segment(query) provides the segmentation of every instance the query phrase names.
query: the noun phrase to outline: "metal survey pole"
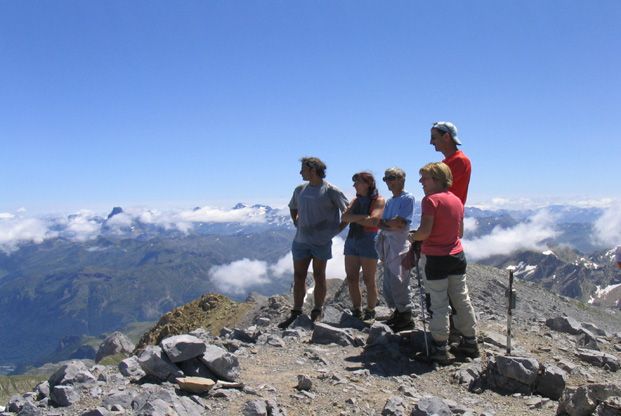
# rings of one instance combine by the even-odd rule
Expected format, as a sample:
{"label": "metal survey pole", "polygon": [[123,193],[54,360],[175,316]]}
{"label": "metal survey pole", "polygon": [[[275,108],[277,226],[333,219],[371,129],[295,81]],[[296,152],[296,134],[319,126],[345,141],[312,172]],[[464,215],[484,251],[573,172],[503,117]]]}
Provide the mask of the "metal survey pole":
{"label": "metal survey pole", "polygon": [[506,292],[507,306],[507,331],[506,354],[507,356],[511,355],[511,351],[512,347],[511,343],[512,339],[512,333],[511,329],[512,319],[512,311],[516,306],[516,295],[513,286],[514,277],[512,268],[509,271],[509,286]]}

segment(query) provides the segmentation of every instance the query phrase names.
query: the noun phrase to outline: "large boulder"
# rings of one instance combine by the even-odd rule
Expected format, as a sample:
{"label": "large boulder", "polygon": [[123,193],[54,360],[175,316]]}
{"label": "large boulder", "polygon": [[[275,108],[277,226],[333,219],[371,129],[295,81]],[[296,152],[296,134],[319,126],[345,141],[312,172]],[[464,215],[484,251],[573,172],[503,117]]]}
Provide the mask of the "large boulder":
{"label": "large boulder", "polygon": [[162,381],[169,381],[173,382],[176,377],[182,377],[184,374],[177,366],[170,361],[168,357],[159,346],[148,345],[138,358],[138,362],[145,373],[154,377]]}
{"label": "large boulder", "polygon": [[236,356],[217,346],[213,345],[208,345],[204,353],[199,359],[207,366],[207,368],[219,378],[228,381],[235,381],[239,378],[240,372],[239,362]]}
{"label": "large boulder", "polygon": [[188,334],[179,335],[168,337],[161,341],[160,345],[172,363],[177,363],[201,356],[204,352],[206,348],[206,344],[199,338]]}
{"label": "large boulder", "polygon": [[578,321],[573,318],[565,316],[558,316],[560,317],[550,318],[546,320],[546,325],[551,329],[560,332],[568,333],[572,335],[577,335],[581,333],[582,325]]}
{"label": "large boulder", "polygon": [[107,356],[114,355],[120,353],[131,354],[135,347],[131,340],[121,332],[116,331],[112,333],[112,334],[105,338],[99,346],[95,358],[95,362],[99,362],[100,360]]}
{"label": "large boulder", "polygon": [[535,392],[545,397],[547,397],[553,400],[557,400],[561,397],[566,385],[567,373],[558,367],[553,365],[544,366],[543,373],[539,375],[536,381]]}
{"label": "large boulder", "polygon": [[63,407],[70,406],[80,400],[80,394],[78,390],[73,386],[67,385],[55,385],[51,391],[51,398],[52,402],[58,406]]}
{"label": "large boulder", "polygon": [[67,364],[60,367],[57,371],[52,374],[48,380],[50,389],[51,391],[55,385],[69,385],[87,383],[94,383],[97,381],[95,376],[91,373],[84,363],[80,361],[72,361]]}
{"label": "large boulder", "polygon": [[533,392],[539,371],[539,365],[538,361],[532,358],[523,357],[501,356],[490,357],[487,370],[487,379],[491,388],[502,393],[513,394],[513,393],[530,394]]}

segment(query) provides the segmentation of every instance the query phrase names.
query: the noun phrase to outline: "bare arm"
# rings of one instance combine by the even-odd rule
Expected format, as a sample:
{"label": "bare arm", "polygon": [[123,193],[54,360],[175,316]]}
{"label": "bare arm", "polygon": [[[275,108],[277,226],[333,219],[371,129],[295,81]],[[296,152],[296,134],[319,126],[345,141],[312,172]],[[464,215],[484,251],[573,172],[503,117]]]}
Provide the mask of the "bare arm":
{"label": "bare arm", "polygon": [[460,240],[462,237],[463,239],[464,229],[464,222],[463,217],[460,222],[459,235]]}
{"label": "bare arm", "polygon": [[416,241],[422,241],[428,238],[431,233],[433,226],[434,220],[434,216],[426,215],[422,215],[420,225],[418,229],[414,232],[410,234],[409,239],[411,242]]}
{"label": "bare arm", "polygon": [[298,215],[298,210],[296,209],[290,209],[290,215],[292,220],[295,227],[297,227]]}
{"label": "bare arm", "polygon": [[377,227],[381,219],[385,205],[385,201],[382,197],[376,201],[376,202],[372,212],[368,215],[362,214],[349,214],[346,211],[347,217],[343,216],[345,220],[351,223],[355,223],[359,224],[363,226],[372,227]]}

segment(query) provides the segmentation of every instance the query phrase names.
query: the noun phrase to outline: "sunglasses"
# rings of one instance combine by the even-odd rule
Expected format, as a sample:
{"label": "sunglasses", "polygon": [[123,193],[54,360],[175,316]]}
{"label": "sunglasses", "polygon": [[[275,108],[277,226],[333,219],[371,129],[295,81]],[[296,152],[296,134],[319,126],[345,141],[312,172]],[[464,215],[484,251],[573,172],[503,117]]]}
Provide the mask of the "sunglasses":
{"label": "sunglasses", "polygon": [[382,179],[384,182],[396,180],[398,177],[395,175],[391,175],[383,177],[383,179]]}

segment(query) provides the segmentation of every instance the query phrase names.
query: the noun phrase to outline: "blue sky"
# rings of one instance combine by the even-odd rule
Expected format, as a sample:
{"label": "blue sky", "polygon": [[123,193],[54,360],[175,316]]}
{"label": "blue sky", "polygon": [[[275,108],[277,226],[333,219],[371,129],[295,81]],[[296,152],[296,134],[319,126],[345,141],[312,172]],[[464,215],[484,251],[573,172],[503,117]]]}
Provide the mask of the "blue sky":
{"label": "blue sky", "polygon": [[615,1],[264,1],[57,1],[1,0],[0,5],[0,213],[24,208],[31,212],[88,209],[106,211],[114,205],[144,205],[157,207],[228,206],[238,201],[284,205],[299,182],[299,157],[316,154],[328,163],[328,180],[351,193],[351,173],[368,168],[380,176],[386,167],[397,165],[409,172],[409,188],[419,200],[422,195],[416,171],[425,163],[442,159],[429,144],[429,128],[435,120],[451,120],[458,126],[464,149],[474,164],[468,204],[483,204],[493,200],[559,200],[571,202],[619,198],[618,167],[621,145],[619,134],[621,83],[621,2]]}

